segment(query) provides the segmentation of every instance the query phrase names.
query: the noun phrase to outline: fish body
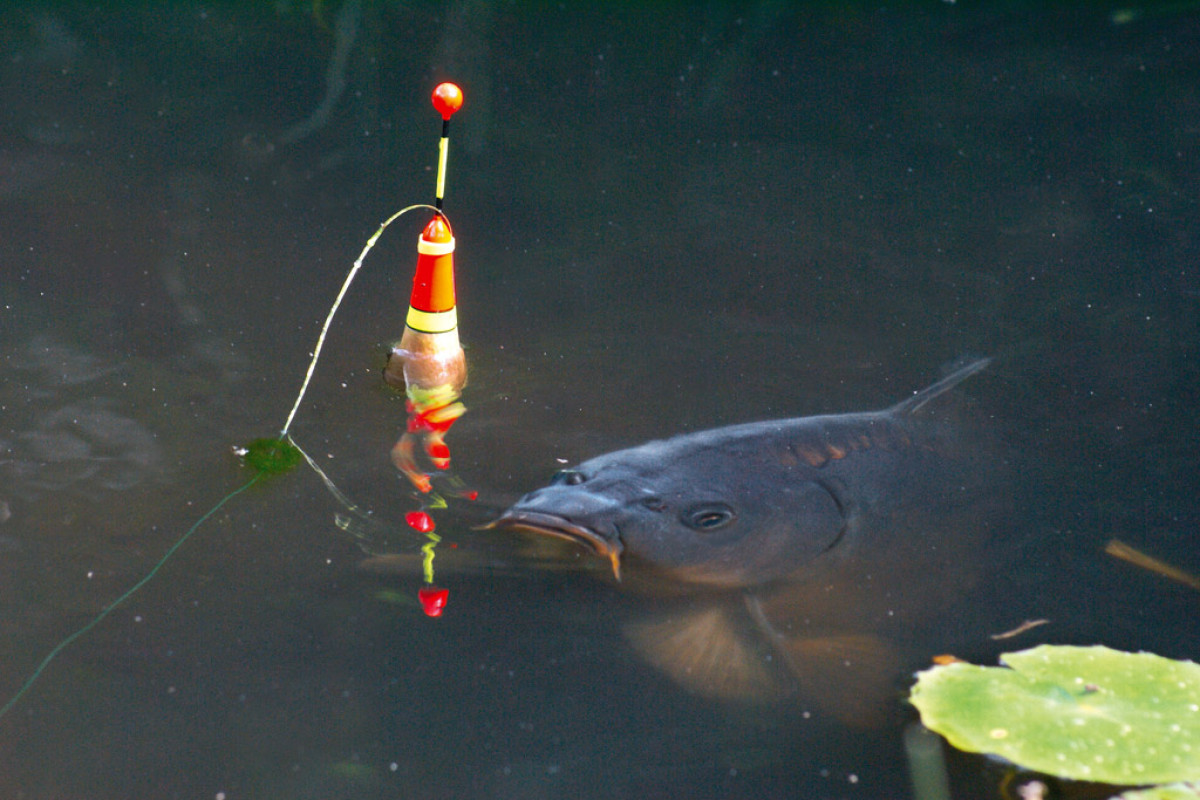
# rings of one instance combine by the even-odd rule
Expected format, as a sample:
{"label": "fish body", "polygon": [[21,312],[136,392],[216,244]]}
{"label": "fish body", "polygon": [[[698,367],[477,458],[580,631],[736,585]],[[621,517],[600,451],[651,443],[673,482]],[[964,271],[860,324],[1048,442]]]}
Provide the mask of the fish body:
{"label": "fish body", "polygon": [[882,545],[899,535],[897,522],[959,503],[966,482],[975,482],[979,466],[949,421],[921,413],[927,404],[988,364],[983,360],[974,362],[887,410],[748,423],[679,436],[603,455],[558,473],[548,486],[525,495],[493,524],[574,539],[612,562],[617,573],[621,564],[633,560],[683,582],[729,588],[758,586],[782,579],[794,579],[825,563],[844,560],[869,538]]}
{"label": "fish body", "polygon": [[719,696],[762,698],[791,694],[800,685],[850,687],[858,702],[868,695],[858,679],[819,680],[813,661],[868,664],[872,678],[897,664],[878,634],[888,625],[911,620],[952,596],[973,574],[964,566],[977,559],[976,546],[989,521],[980,511],[996,471],[989,453],[930,403],[990,363],[980,359],[886,410],[747,423],[684,435],[602,455],[556,474],[550,485],[527,494],[491,524],[577,541],[611,562],[614,575],[637,588],[687,598],[629,627],[630,640],[655,664],[697,692]]}

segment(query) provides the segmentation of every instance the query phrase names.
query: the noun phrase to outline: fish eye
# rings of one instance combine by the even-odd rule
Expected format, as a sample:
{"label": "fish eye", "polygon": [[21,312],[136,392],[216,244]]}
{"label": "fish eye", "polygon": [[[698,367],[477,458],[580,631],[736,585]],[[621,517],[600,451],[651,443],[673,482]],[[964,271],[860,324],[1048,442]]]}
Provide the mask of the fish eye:
{"label": "fish eye", "polygon": [[736,517],[734,510],[725,504],[711,504],[697,507],[685,512],[680,519],[689,527],[699,531],[706,532],[718,529],[732,522]]}
{"label": "fish eye", "polygon": [[585,476],[580,472],[576,470],[561,470],[554,475],[551,480],[551,485],[563,485],[572,486],[580,484],[584,482]]}

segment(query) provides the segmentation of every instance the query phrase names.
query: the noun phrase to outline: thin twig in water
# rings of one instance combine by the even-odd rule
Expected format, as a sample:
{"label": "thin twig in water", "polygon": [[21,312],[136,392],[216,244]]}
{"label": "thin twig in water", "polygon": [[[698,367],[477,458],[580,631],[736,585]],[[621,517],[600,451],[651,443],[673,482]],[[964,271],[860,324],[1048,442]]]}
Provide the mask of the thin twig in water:
{"label": "thin twig in water", "polygon": [[1196,590],[1200,590],[1200,578],[1142,552],[1116,539],[1109,541],[1105,548],[1107,554],[1163,576]]}
{"label": "thin twig in water", "polygon": [[1033,628],[1049,623],[1050,619],[1027,620],[1016,627],[1008,631],[990,636],[991,640],[1000,640],[1012,638]]}

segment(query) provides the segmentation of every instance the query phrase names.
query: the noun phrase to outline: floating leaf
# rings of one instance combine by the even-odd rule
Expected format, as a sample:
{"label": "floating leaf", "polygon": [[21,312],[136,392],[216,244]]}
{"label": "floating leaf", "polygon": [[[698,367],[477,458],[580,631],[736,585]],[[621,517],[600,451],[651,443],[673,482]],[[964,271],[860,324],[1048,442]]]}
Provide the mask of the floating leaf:
{"label": "floating leaf", "polygon": [[1129,791],[1121,794],[1113,800],[1200,800],[1200,784],[1194,783],[1176,783],[1167,785]]}
{"label": "floating leaf", "polygon": [[982,667],[960,662],[921,671],[910,698],[920,712],[923,723],[961,750],[996,755],[1032,770],[1072,779],[1119,784],[1147,784],[1200,779],[1200,666],[1188,661],[1176,661],[1146,653],[1131,654],[1102,647],[1042,646],[1001,656],[1004,667]]}
{"label": "floating leaf", "polygon": [[288,471],[297,465],[302,457],[298,448],[285,438],[260,438],[252,441],[238,451],[247,465],[260,472],[267,474],[278,474]]}

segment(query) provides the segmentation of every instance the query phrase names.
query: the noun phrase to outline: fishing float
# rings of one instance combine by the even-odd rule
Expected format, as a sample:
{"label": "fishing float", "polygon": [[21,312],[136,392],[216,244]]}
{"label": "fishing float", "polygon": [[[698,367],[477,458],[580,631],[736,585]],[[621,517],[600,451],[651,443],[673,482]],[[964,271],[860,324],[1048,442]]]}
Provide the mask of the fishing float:
{"label": "fishing float", "polygon": [[[405,391],[407,418],[406,428],[390,452],[393,464],[427,500],[426,507],[445,507],[444,500],[432,492],[432,476],[420,467],[417,460],[418,444],[434,469],[444,473],[450,468],[450,451],[443,437],[466,410],[459,398],[467,380],[466,363],[458,332],[454,262],[455,238],[443,210],[451,117],[463,106],[463,93],[457,85],[448,82],[439,84],[432,93],[432,103],[442,119],[434,205],[435,212],[418,239],[416,265],[404,332],[389,354],[383,377],[389,385]],[[434,586],[433,562],[438,538],[432,518],[424,508],[406,514],[406,524],[428,538],[422,549],[425,585],[417,594],[426,616],[440,617],[448,599],[448,590]]]}
{"label": "fishing float", "polygon": [[433,216],[422,232],[417,243],[417,259],[404,332],[389,354],[384,376],[389,385],[406,392],[408,417],[407,429],[392,450],[393,463],[421,493],[429,493],[432,488],[430,476],[417,465],[416,446],[420,442],[434,469],[447,470],[450,463],[449,450],[444,440],[445,433],[466,410],[459,400],[467,379],[466,363],[458,332],[454,263],[455,238],[443,210],[451,117],[463,104],[462,90],[452,83],[441,83],[434,89],[432,100],[443,121],[440,141]]}
{"label": "fishing float", "polygon": [[[321,329],[302,385],[278,436],[258,439],[232,449],[253,472],[247,481],[221,498],[189,527],[136,583],[51,649],[7,700],[0,704],[0,718],[4,717],[27,693],[61,652],[90,631],[153,579],[207,519],[263,479],[292,470],[302,459],[308,462],[339,501],[351,511],[360,512],[291,437],[290,430],[312,378],[333,318],[369,252],[387,227],[408,212],[425,207],[435,212],[418,241],[418,261],[404,334],[390,352],[384,378],[392,386],[405,389],[409,417],[404,435],[393,449],[392,460],[426,498],[425,509],[445,508],[445,500],[433,493],[430,476],[419,469],[413,456],[418,438],[435,469],[448,470],[450,455],[443,438],[447,430],[466,410],[458,398],[466,382],[466,363],[457,332],[453,262],[454,238],[443,210],[450,118],[464,103],[461,88],[447,81],[434,88],[432,103],[443,119],[434,205],[416,204],[400,210],[387,219],[369,239],[347,275]],[[433,560],[440,537],[434,533],[434,520],[424,509],[407,513],[405,519],[410,528],[426,536],[422,549],[425,584],[418,592],[418,601],[427,617],[440,617],[447,603],[449,591],[434,585]],[[472,500],[476,494],[462,489],[461,481],[447,475],[457,494]]]}

